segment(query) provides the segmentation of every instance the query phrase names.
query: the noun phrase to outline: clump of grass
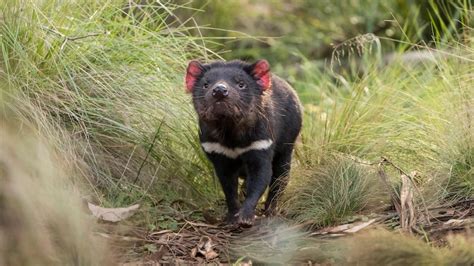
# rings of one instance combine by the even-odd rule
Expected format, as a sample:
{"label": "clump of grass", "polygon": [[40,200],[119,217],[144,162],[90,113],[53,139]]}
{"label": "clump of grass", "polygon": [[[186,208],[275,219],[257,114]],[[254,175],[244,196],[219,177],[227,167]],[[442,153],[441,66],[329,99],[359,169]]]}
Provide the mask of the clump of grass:
{"label": "clump of grass", "polygon": [[294,174],[292,178],[297,178],[290,187],[290,191],[286,193],[291,196],[286,200],[284,204],[289,216],[300,222],[310,222],[317,226],[325,226],[337,223],[342,221],[350,216],[357,214],[376,201],[380,194],[376,175],[371,169],[360,164],[350,159],[338,157],[331,157],[331,159],[327,158],[317,166],[314,166],[298,176],[298,173]]}
{"label": "clump of grass", "polygon": [[[334,183],[323,183],[331,178],[323,178],[320,173],[327,173],[327,161],[332,159],[330,154],[339,154],[363,163],[377,164],[382,156],[387,157],[408,173],[416,170],[417,174],[416,182],[421,194],[416,197],[423,200],[429,205],[435,205],[447,200],[473,197],[472,188],[473,177],[472,170],[472,127],[473,91],[469,81],[472,80],[472,47],[457,43],[452,43],[448,52],[441,46],[439,50],[426,48],[436,55],[431,61],[421,61],[415,64],[395,60],[389,65],[379,64],[380,56],[365,56],[364,64],[372,64],[365,71],[359,72],[341,73],[313,71],[312,67],[303,67],[307,81],[321,79],[306,86],[304,82],[296,82],[296,90],[305,92],[303,100],[305,109],[302,143],[296,153],[298,161],[294,168],[293,179],[306,176],[295,182],[290,182],[290,195],[295,195],[286,207],[290,210],[294,208],[293,216],[300,220],[314,219],[322,225],[342,220],[347,214],[333,207],[333,189],[327,189],[324,195],[322,186],[330,188]],[[367,197],[365,189],[354,189],[352,194],[345,192],[343,187],[342,193],[352,196],[346,197],[340,195],[337,202],[349,206],[358,206],[357,202]],[[401,180],[398,172],[388,172],[394,186]],[[336,168],[330,165],[332,173],[337,173]],[[354,176],[353,182],[361,180]],[[313,207],[308,207],[317,199]],[[355,201],[349,204],[346,199]],[[337,160],[336,164],[344,165]],[[371,52],[367,48],[364,52]]]}
{"label": "clump of grass", "polygon": [[446,188],[446,197],[450,199],[474,198],[474,129],[473,125],[474,121],[472,111],[474,107],[474,99],[469,79],[470,74],[463,74],[461,71],[459,83],[457,85],[459,89],[452,101],[458,105],[455,108],[459,111],[450,118],[456,126],[446,129],[445,138],[445,149],[441,155],[445,162],[443,170],[439,171],[445,178],[443,184]]}
{"label": "clump of grass", "polygon": [[[340,153],[373,163],[379,161],[381,156],[388,157],[403,169],[409,172],[416,170],[422,177],[419,181],[424,196],[430,204],[436,204],[446,199],[447,194],[453,193],[460,197],[472,197],[472,168],[470,163],[472,155],[472,115],[473,103],[473,90],[469,82],[472,78],[472,47],[457,43],[452,43],[449,53],[443,48],[429,50],[437,56],[434,60],[417,62],[419,64],[409,64],[402,61],[393,61],[390,65],[373,68],[359,76],[333,74],[336,83],[327,90],[319,86],[305,87],[305,93],[308,94],[307,88],[313,88],[317,94],[323,96],[321,105],[317,106],[311,101],[306,102],[305,125],[302,132],[303,146],[297,153],[303,167],[316,167],[326,153]],[[399,181],[399,175],[390,175],[395,183]],[[320,77],[320,73],[306,75],[316,75]]]}
{"label": "clump of grass", "polygon": [[121,0],[102,2],[87,0],[63,1],[50,0],[38,1],[19,1],[0,2],[0,58],[0,84],[5,106],[21,121],[32,124],[42,135],[51,135],[58,150],[65,150],[68,142],[72,142],[78,159],[76,166],[91,185],[92,196],[106,206],[121,206],[138,202],[146,202],[152,207],[159,203],[165,204],[177,200],[198,199],[202,205],[213,200],[218,190],[208,166],[197,142],[197,131],[189,99],[183,88],[183,75],[187,61],[191,58],[205,58],[212,57],[204,47],[196,43],[199,38],[189,37],[184,26],[177,21],[172,12],[178,5],[161,5],[130,2],[127,8]]}
{"label": "clump of grass", "polygon": [[96,229],[91,217],[86,215],[77,186],[73,186],[74,171],[71,171],[70,163],[64,154],[58,154],[50,147],[50,143],[31,134],[24,134],[18,127],[13,128],[7,127],[3,122],[0,131],[0,181],[0,265],[112,265],[111,250],[106,244],[104,240],[94,233]]}

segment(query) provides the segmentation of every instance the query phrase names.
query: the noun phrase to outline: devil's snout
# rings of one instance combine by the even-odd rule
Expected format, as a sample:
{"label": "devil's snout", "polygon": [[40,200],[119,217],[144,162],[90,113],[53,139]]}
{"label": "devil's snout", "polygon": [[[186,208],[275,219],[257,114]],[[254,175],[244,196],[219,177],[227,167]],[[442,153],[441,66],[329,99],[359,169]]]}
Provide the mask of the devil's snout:
{"label": "devil's snout", "polygon": [[219,100],[223,99],[229,95],[227,87],[225,84],[220,83],[218,84],[217,84],[213,87],[212,96],[217,99]]}

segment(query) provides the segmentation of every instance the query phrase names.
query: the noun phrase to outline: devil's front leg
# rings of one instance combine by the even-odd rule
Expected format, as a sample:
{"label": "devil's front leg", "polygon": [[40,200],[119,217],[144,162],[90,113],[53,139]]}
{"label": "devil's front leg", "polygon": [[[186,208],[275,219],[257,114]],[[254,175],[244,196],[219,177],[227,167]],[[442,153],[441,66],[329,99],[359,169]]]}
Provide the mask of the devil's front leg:
{"label": "devil's front leg", "polygon": [[215,169],[215,172],[218,178],[224,192],[228,211],[226,218],[226,223],[232,224],[237,222],[237,214],[240,207],[240,203],[238,199],[238,180],[239,170],[241,162],[235,159],[231,159],[221,155],[208,155],[209,158],[213,164]]}
{"label": "devil's front leg", "polygon": [[272,151],[253,151],[246,154],[242,157],[243,163],[247,170],[246,191],[246,197],[238,213],[238,223],[243,226],[251,226],[254,221],[256,205],[268,186],[270,182],[272,174],[272,166],[271,161],[272,155]]}

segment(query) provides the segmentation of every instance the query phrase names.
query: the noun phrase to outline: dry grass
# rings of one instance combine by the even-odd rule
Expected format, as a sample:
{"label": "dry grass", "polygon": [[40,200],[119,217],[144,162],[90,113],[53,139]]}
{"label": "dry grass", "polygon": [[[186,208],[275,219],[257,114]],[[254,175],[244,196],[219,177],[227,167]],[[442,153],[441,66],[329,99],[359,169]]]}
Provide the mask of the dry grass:
{"label": "dry grass", "polygon": [[86,215],[81,199],[81,195],[72,181],[75,175],[63,154],[57,154],[48,142],[31,134],[25,134],[17,127],[6,128],[2,122],[0,145],[0,209],[0,265],[108,265],[112,263],[110,251],[105,242],[94,233],[96,228],[91,216]]}
{"label": "dry grass", "polygon": [[349,252],[347,255],[349,265],[472,265],[474,262],[474,252],[472,248],[474,239],[472,234],[464,236],[454,236],[450,238],[448,247],[442,248],[435,248],[416,238],[382,230],[375,230],[355,237],[347,242]]}

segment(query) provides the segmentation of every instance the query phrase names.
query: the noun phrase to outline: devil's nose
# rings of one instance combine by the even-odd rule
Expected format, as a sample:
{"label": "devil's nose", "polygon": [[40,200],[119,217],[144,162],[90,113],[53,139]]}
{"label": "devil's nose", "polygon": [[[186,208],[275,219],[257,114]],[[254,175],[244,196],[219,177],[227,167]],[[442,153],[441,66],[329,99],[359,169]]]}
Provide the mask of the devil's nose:
{"label": "devil's nose", "polygon": [[212,94],[215,98],[220,99],[224,98],[228,96],[228,91],[226,86],[222,84],[218,84],[213,88],[213,92]]}

